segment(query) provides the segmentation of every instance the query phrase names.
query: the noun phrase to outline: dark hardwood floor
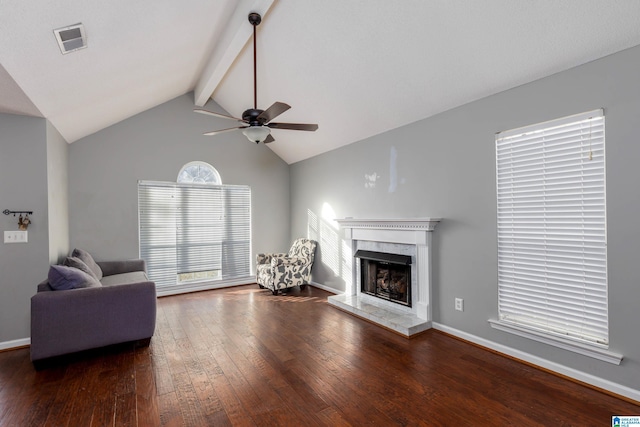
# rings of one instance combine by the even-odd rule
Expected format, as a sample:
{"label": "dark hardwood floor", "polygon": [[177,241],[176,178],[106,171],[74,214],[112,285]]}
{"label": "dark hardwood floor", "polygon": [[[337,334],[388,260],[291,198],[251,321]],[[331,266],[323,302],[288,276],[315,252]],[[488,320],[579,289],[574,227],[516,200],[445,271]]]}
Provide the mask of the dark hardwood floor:
{"label": "dark hardwood floor", "polygon": [[361,426],[365,425],[480,426],[611,426],[611,416],[640,414],[640,407],[431,330],[411,341],[326,305],[328,293],[311,287],[276,297],[254,285],[159,298],[157,331],[148,348],[128,344],[63,358],[40,372],[30,364],[28,348],[0,353],[0,426],[254,426]]}

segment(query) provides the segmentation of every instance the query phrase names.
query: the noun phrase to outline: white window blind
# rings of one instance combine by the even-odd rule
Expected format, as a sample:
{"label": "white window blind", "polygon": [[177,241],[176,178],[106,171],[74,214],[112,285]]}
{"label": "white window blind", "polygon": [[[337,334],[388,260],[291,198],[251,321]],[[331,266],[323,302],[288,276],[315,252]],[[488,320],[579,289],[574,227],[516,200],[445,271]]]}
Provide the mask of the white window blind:
{"label": "white window blind", "polygon": [[181,184],[160,182],[140,181],[138,185],[140,257],[146,260],[149,277],[160,288],[173,286],[187,283],[248,277],[250,273],[251,192],[248,186]]}
{"label": "white window blind", "polygon": [[501,322],[511,323],[538,332],[603,347],[608,346],[608,310],[607,287],[605,177],[605,134],[603,110],[590,112],[496,134],[497,176],[499,318]]}

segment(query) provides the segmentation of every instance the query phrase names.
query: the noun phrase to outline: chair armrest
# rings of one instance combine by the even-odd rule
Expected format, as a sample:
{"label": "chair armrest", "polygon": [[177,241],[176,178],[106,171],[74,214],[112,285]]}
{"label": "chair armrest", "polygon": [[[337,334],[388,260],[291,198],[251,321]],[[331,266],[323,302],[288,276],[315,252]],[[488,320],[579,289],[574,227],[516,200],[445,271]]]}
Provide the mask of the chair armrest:
{"label": "chair armrest", "polygon": [[281,289],[305,284],[308,280],[308,276],[307,272],[310,271],[310,264],[308,259],[303,257],[283,257],[279,258],[275,258],[271,260],[271,268],[275,289]]}
{"label": "chair armrest", "polygon": [[269,254],[262,253],[258,253],[256,257],[256,265],[258,265],[270,263],[271,257],[271,255]]}
{"label": "chair armrest", "polygon": [[131,259],[133,260],[115,261],[105,261],[97,262],[103,272],[104,276],[138,271],[142,271],[146,273],[146,261],[142,259]]}
{"label": "chair armrest", "polygon": [[271,267],[283,266],[287,267],[300,266],[307,264],[309,262],[307,258],[295,257],[291,257],[286,256],[282,257],[275,257],[271,259]]}
{"label": "chair armrest", "polygon": [[273,258],[277,258],[286,257],[287,254],[283,253],[258,253],[256,259],[256,265],[265,264],[270,264]]}

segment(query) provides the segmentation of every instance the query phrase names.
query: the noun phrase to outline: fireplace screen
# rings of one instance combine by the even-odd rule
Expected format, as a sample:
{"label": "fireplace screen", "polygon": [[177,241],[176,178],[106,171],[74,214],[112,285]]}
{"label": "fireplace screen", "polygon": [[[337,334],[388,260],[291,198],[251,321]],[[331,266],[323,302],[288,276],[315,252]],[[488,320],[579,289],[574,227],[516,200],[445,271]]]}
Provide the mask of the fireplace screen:
{"label": "fireplace screen", "polygon": [[411,257],[409,256],[368,251],[358,250],[354,256],[360,259],[361,275],[361,292],[386,300],[411,307]]}

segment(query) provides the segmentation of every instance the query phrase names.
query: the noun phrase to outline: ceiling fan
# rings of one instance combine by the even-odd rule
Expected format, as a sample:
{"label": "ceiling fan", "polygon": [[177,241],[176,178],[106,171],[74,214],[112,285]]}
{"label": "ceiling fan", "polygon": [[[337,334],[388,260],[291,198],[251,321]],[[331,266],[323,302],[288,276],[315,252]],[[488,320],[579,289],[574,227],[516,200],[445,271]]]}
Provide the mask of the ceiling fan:
{"label": "ceiling fan", "polygon": [[314,131],[318,129],[318,124],[282,123],[270,122],[275,118],[292,107],[282,102],[275,102],[270,107],[265,110],[257,109],[257,102],[256,49],[256,28],[261,22],[261,16],[257,13],[250,13],[247,18],[253,26],[254,92],[254,108],[248,109],[244,111],[241,118],[234,117],[201,109],[194,109],[195,112],[238,121],[244,124],[241,126],[208,132],[203,134],[208,136],[236,130],[243,129],[243,134],[251,141],[258,143],[262,142],[267,143],[273,142],[274,140],[270,133],[272,129],[284,129],[293,130]]}

